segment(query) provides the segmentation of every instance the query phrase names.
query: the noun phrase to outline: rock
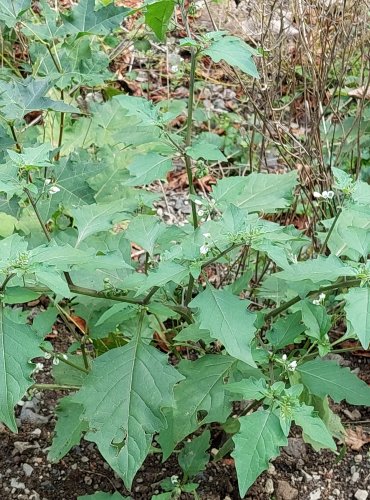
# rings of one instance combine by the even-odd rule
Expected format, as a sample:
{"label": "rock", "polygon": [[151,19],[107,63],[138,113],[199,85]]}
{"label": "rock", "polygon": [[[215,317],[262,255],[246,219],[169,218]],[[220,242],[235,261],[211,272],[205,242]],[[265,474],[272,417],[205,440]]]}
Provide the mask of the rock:
{"label": "rock", "polygon": [[37,437],[40,437],[42,432],[41,429],[38,428],[34,429],[31,433],[31,435],[33,435]]}
{"label": "rock", "polygon": [[297,459],[301,459],[307,455],[307,449],[305,444],[301,438],[297,438],[293,437],[288,439],[288,444],[284,449],[285,452],[290,456]]}
{"label": "rock", "polygon": [[10,485],[12,488],[21,489],[25,490],[25,484],[21,482],[14,478],[12,478],[11,481]]}
{"label": "rock", "polygon": [[303,469],[302,468],[301,472],[306,482],[312,481],[312,475],[311,475],[308,473]]}
{"label": "rock", "polygon": [[266,472],[270,475],[276,475],[276,469],[274,465],[273,464],[269,464],[268,471]]}
{"label": "rock", "polygon": [[48,423],[50,417],[46,417],[37,413],[27,406],[26,407],[27,403],[25,403],[21,410],[20,419],[22,424],[27,423],[29,423],[35,425],[42,425]]}
{"label": "rock", "polygon": [[358,409],[353,409],[355,410],[351,411],[345,408],[345,409],[342,410],[343,412],[349,419],[353,421],[360,420],[361,418],[361,414]]}
{"label": "rock", "polygon": [[358,489],[355,494],[354,497],[358,500],[367,500],[368,496],[368,491],[360,489]]}
{"label": "rock", "polygon": [[355,456],[354,459],[355,463],[359,464],[360,463],[361,463],[363,458],[361,454],[359,454]]}
{"label": "rock", "polygon": [[272,479],[270,478],[269,477],[266,481],[265,486],[265,491],[266,493],[271,495],[274,491],[274,484]]}
{"label": "rock", "polygon": [[340,496],[340,490],[336,488],[335,488],[332,493],[334,494],[332,495],[339,496]]}
{"label": "rock", "polygon": [[352,483],[356,483],[359,480],[360,476],[359,472],[355,471],[357,472],[354,472],[351,478]]}
{"label": "rock", "polygon": [[320,500],[321,498],[321,491],[322,490],[318,489],[310,493],[309,500]]}
{"label": "rock", "polygon": [[89,476],[85,476],[84,479],[85,484],[87,485],[91,485],[93,481],[91,477]]}
{"label": "rock", "polygon": [[277,500],[295,500],[298,496],[298,490],[292,487],[287,481],[283,480],[279,480],[277,486],[276,494]]}
{"label": "rock", "polygon": [[39,448],[39,444],[38,443],[34,444],[33,445],[27,442],[14,441],[14,448],[13,455],[17,453],[23,454],[22,453],[25,451],[29,449],[34,449]]}
{"label": "rock", "polygon": [[26,463],[23,463],[22,466],[24,472],[26,476],[26,477],[30,477],[32,475],[33,471],[34,470],[32,466]]}
{"label": "rock", "polygon": [[81,458],[81,462],[85,463],[89,462],[89,458],[85,456],[84,456],[82,457]]}

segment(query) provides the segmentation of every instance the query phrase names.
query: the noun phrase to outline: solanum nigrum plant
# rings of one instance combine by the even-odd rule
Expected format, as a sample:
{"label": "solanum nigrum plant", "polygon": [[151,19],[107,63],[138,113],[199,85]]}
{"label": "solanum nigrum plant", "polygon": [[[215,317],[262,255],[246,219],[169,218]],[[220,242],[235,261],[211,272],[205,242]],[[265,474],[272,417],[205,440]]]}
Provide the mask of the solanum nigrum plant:
{"label": "solanum nigrum plant", "polygon": [[[55,434],[49,454],[50,461],[58,461],[82,439],[92,441],[129,490],[148,453],[161,451],[164,461],[177,449],[184,476],[166,481],[160,498],[174,498],[184,491],[196,493],[196,474],[206,465],[213,426],[224,428],[225,441],[214,460],[230,452],[235,461],[241,497],[286,443],[292,424],[301,428],[303,439],[315,449],[328,448],[334,451],[345,430],[330,408],[330,400],[358,405],[370,405],[370,388],[349,370],[326,358],[346,338],[356,338],[366,350],[370,340],[370,187],[335,168],[331,173],[331,184],[305,198],[296,170],[278,175],[259,173],[220,179],[209,196],[195,192],[194,175],[212,161],[227,161],[214,134],[193,134],[194,90],[197,63],[204,57],[230,64],[242,82],[259,77],[254,60],[258,53],[241,40],[223,31],[194,35],[183,1],[164,0],[148,3],[134,11],[105,2],[95,7],[95,0],[81,0],[69,11],[55,11],[46,1],[0,0],[0,18],[4,52],[0,83],[0,293],[0,420],[16,433],[15,404],[34,390],[62,389],[70,392],[59,401]],[[172,101],[155,105],[149,100],[111,91],[114,76],[109,70],[108,48],[117,40],[121,22],[135,12],[162,42],[170,22],[181,23],[188,35],[178,43],[190,55],[189,96],[185,108]],[[165,224],[151,208],[158,195],[142,188],[165,177],[175,164],[182,163],[188,178],[191,213],[189,224]],[[309,238],[303,231],[279,221],[302,198],[317,222]],[[67,352],[58,352],[44,338],[58,315],[76,339]],[[50,307],[36,316],[31,326],[18,305],[43,295],[50,297]],[[39,368],[31,360],[41,357],[53,358],[53,384],[38,384],[33,378]],[[15,42],[23,46],[24,61],[14,65],[9,55]],[[182,133],[171,128],[171,120],[186,113],[186,127]],[[91,89],[104,89],[104,99],[83,99]],[[132,258],[131,244],[143,249],[144,261]],[[333,325],[342,324],[347,324],[339,338],[332,335]],[[209,278],[216,267],[221,278],[211,284]],[[83,327],[76,317],[83,318],[88,326]]]}

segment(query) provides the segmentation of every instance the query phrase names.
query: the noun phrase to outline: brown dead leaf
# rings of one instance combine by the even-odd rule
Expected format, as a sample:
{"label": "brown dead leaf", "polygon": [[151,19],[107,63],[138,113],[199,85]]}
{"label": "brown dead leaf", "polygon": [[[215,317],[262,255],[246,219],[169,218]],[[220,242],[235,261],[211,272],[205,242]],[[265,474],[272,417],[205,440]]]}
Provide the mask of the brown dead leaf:
{"label": "brown dead leaf", "polygon": [[370,87],[368,86],[362,86],[360,87],[352,90],[348,92],[348,94],[350,97],[354,97],[360,99],[370,99]]}
{"label": "brown dead leaf", "polygon": [[76,326],[80,333],[85,334],[83,335],[87,334],[87,324],[85,320],[81,317],[76,315],[71,314],[68,319]]}
{"label": "brown dead leaf", "polygon": [[357,451],[361,449],[364,445],[370,442],[370,435],[366,434],[361,426],[359,426],[354,429],[351,428],[347,430],[345,438],[345,444],[353,450]]}

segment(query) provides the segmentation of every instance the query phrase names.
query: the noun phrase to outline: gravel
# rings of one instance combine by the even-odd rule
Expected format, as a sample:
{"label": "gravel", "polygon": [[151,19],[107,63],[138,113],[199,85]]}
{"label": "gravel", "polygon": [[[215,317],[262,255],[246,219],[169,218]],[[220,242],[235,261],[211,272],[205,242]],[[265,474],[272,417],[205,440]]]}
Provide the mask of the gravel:
{"label": "gravel", "polygon": [[32,474],[34,470],[34,468],[30,465],[26,463],[23,463],[22,466],[24,472],[26,476],[26,477],[30,477]]}
{"label": "gravel", "polygon": [[298,496],[298,490],[292,487],[289,482],[288,482],[284,480],[279,480],[278,483],[276,495],[278,500],[295,500]]}
{"label": "gravel", "polygon": [[354,497],[355,495],[356,500],[367,500],[368,496],[368,491],[360,489],[358,489],[355,494]]}

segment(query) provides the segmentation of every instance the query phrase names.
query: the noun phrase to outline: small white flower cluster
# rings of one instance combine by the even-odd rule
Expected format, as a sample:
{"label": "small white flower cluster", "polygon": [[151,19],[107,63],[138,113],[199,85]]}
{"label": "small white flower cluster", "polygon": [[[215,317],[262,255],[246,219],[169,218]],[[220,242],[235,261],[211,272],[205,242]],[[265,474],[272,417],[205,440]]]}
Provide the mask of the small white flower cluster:
{"label": "small white flower cluster", "polygon": [[333,199],[334,195],[334,192],[330,190],[328,191],[323,191],[322,193],[315,191],[313,193],[314,198],[319,199],[321,198],[325,200],[329,200]]}
{"label": "small white flower cluster", "polygon": [[[287,364],[287,369],[290,371],[294,372],[298,364],[296,360],[294,360]],[[287,355],[285,354],[282,355],[282,360],[284,363],[285,364],[287,360]]]}
{"label": "small white flower cluster", "polygon": [[170,479],[171,483],[175,486],[177,486],[179,483],[179,476],[177,475],[172,475]]}
{"label": "small white flower cluster", "polygon": [[326,297],[326,294],[324,293],[320,293],[319,298],[317,299],[315,299],[311,302],[315,305],[321,305],[324,301]]}
{"label": "small white flower cluster", "polygon": [[39,363],[36,363],[33,373],[38,373],[43,370],[44,366],[43,364],[38,362]]}
{"label": "small white flower cluster", "polygon": [[[55,355],[54,354],[49,352],[45,352],[44,354],[44,358],[47,359],[49,359],[53,358],[53,365],[58,365],[60,361],[60,358]],[[62,354],[61,357],[65,360],[69,359],[67,358],[69,357],[65,354]]]}
{"label": "small white flower cluster", "polygon": [[[60,192],[60,188],[59,187],[54,185],[53,187],[52,185],[48,191],[50,195],[56,194],[56,193]],[[45,185],[47,186],[51,183],[51,179],[47,178],[49,179],[45,179]]]}
{"label": "small white flower cluster", "polygon": [[211,237],[210,233],[203,233],[203,235],[206,241],[205,242],[200,248],[200,254],[202,255],[206,255],[210,250],[209,245],[207,240]]}
{"label": "small white flower cluster", "polygon": [[208,218],[208,221],[210,218],[209,213],[214,209],[215,205],[215,200],[212,199],[208,200],[204,200],[208,206],[204,208],[203,205],[205,204],[202,200],[196,199],[195,198],[194,202],[199,208],[197,211],[197,215],[201,218],[201,222],[205,222]]}

